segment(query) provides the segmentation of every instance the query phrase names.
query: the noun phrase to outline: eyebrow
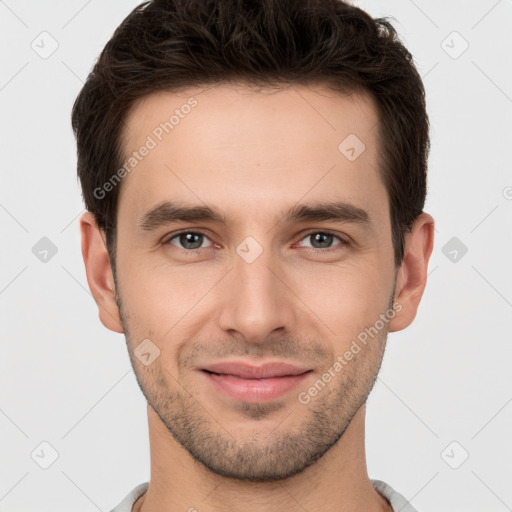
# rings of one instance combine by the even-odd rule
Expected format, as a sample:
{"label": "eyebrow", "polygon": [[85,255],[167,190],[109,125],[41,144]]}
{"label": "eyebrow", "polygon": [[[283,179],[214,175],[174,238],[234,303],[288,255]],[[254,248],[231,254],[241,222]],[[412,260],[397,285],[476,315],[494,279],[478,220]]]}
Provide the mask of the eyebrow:
{"label": "eyebrow", "polygon": [[[220,210],[209,206],[190,206],[164,201],[142,215],[138,224],[139,230],[149,232],[174,222],[209,222],[227,225],[229,220]],[[369,214],[364,210],[354,205],[343,202],[316,202],[296,205],[281,213],[282,220],[289,223],[334,221],[332,222],[347,222],[365,225],[369,227],[372,223]]]}

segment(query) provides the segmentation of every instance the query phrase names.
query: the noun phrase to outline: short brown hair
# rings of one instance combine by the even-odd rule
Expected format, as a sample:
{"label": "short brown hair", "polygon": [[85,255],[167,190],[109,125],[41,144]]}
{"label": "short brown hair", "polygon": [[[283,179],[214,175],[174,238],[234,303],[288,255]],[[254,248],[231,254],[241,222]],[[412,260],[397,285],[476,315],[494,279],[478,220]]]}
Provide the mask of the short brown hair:
{"label": "short brown hair", "polygon": [[122,133],[130,107],[140,98],[157,91],[173,91],[210,84],[244,82],[258,87],[322,83],[342,92],[362,90],[370,93],[376,101],[379,119],[380,171],[388,193],[395,265],[400,266],[404,255],[404,235],[422,212],[426,194],[427,159],[430,147],[428,117],[426,111],[424,87],[409,52],[400,41],[394,28],[386,18],[374,19],[364,11],[341,0],[152,0],[139,5],[122,22],[104,48],[73,105],[72,126],[77,140],[78,172],[86,208],[93,213],[100,229],[104,230],[111,263],[115,275],[116,215],[121,183],[100,199],[95,191],[110,179],[123,163]]}

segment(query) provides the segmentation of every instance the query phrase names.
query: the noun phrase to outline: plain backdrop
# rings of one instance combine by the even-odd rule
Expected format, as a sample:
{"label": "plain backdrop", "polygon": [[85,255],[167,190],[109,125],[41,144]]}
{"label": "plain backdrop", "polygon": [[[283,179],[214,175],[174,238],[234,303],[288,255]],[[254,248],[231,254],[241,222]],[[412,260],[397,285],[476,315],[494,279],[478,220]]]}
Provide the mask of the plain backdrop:
{"label": "plain backdrop", "polygon": [[[419,511],[512,511],[512,353],[510,325],[512,317],[512,176],[510,152],[512,147],[512,1],[368,0],[354,3],[376,16],[393,16],[392,21],[414,57],[426,87],[432,142],[426,210],[436,219],[436,237],[427,287],[415,322],[404,331],[390,335],[381,375],[368,401],[367,446],[369,476],[386,481],[406,496]],[[76,148],[69,121],[72,104],[94,62],[113,31],[138,2],[116,0],[20,1],[0,1],[0,42],[2,49],[0,71],[0,220],[2,230],[0,288],[2,338],[0,360],[0,511],[8,512],[110,511],[137,484],[149,480],[149,448],[145,402],[131,368],[123,336],[107,331],[99,321],[96,306],[89,292],[81,256],[78,219],[84,208],[76,175]]]}

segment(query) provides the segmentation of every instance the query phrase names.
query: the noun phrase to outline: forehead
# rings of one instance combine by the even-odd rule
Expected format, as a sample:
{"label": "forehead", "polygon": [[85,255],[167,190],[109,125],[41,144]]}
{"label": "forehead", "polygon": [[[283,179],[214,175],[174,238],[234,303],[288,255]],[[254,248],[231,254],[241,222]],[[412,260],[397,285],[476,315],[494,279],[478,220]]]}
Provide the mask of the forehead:
{"label": "forehead", "polygon": [[[329,132],[333,136],[324,141],[329,145],[337,140],[349,129],[362,137],[367,137],[378,121],[375,103],[371,95],[363,92],[336,92],[324,85],[306,86],[292,86],[284,88],[256,90],[247,86],[224,84],[202,88],[192,88],[178,92],[159,91],[139,99],[132,105],[125,123],[122,140],[124,149],[136,148],[143,135],[150,135],[161,143],[163,138],[172,133],[176,137],[189,135],[192,130],[197,138],[217,144],[224,142],[241,141],[250,142],[251,146],[258,147],[258,143],[269,142],[275,134],[290,140],[299,137],[312,140],[325,137]],[[257,140],[249,140],[256,134],[261,137]]]}
{"label": "forehead", "polygon": [[124,178],[118,207],[141,211],[165,199],[226,205],[230,207],[271,208],[275,201],[294,203],[306,196],[310,199],[335,200],[340,196],[370,210],[371,202],[381,200],[385,193],[378,169],[377,127],[378,119],[374,101],[369,95],[358,93],[342,94],[321,86],[311,87],[290,87],[282,89],[257,91],[243,86],[220,85],[209,88],[197,88],[179,92],[158,92],[139,100],[127,116],[122,142],[125,164],[130,158],[134,164]]}

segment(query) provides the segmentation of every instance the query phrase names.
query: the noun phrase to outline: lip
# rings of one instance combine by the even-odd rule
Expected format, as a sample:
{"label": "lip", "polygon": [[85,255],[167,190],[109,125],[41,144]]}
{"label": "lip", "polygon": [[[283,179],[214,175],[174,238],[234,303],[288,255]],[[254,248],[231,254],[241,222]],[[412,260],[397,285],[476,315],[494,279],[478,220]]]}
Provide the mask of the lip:
{"label": "lip", "polygon": [[222,362],[206,366],[203,370],[218,374],[229,375],[245,379],[263,379],[276,377],[293,376],[302,374],[310,370],[309,368],[301,367],[289,363],[279,362],[269,362],[258,366],[248,364],[244,362]]}
{"label": "lip", "polygon": [[225,362],[209,365],[200,371],[215,389],[235,399],[250,402],[267,402],[282,396],[296,387],[308,377],[312,371],[311,369],[280,362],[272,362],[257,366],[239,362]]}

